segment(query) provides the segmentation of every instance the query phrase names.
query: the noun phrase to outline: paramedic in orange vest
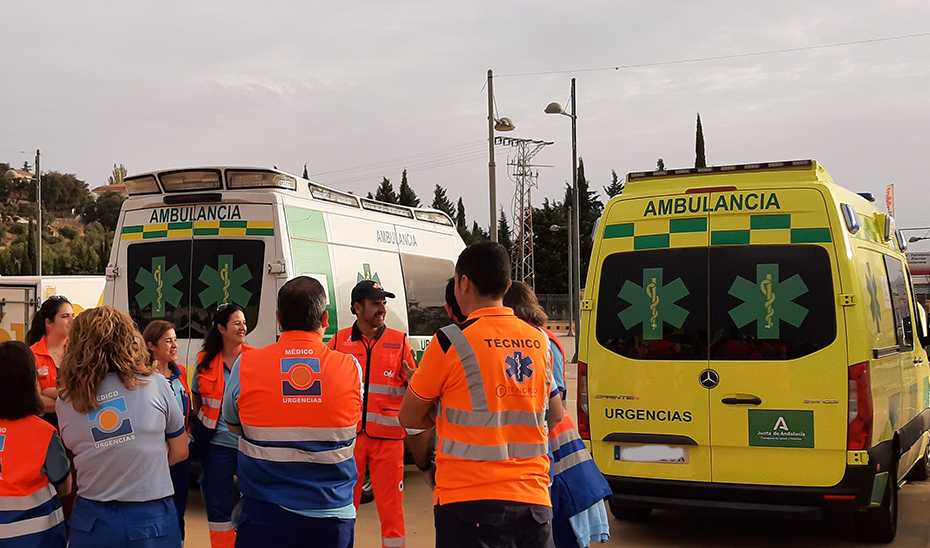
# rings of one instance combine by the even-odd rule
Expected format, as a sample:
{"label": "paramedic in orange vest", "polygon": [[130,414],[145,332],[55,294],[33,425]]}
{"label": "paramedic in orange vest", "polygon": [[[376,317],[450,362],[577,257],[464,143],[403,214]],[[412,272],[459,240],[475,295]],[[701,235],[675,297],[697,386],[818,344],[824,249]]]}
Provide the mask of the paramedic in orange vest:
{"label": "paramedic in orange vest", "polygon": [[551,361],[548,338],[543,332],[516,317],[511,309],[503,306],[502,299],[510,285],[511,264],[505,248],[496,242],[482,242],[471,245],[460,254],[455,269],[455,297],[463,313],[469,317],[465,323],[442,328],[428,345],[402,404],[399,422],[407,428],[427,428],[436,423],[438,443],[434,475],[434,514],[437,547],[553,547],[549,490],[548,425],[553,426],[562,421],[562,406],[556,391],[552,390]]}
{"label": "paramedic in orange vest", "polygon": [[278,293],[277,317],[282,333],[275,344],[243,354],[233,368],[223,401],[222,411],[230,430],[241,434],[238,444],[238,478],[242,498],[235,543],[237,547],[283,547],[324,546],[330,548],[353,546],[356,511],[352,498],[357,476],[353,453],[362,404],[362,373],[358,362],[351,356],[330,350],[321,340],[328,323],[325,292],[321,284],[313,278],[302,276],[289,280]]}
{"label": "paramedic in orange vest", "polygon": [[[353,288],[351,299],[352,313],[358,318],[351,327],[340,330],[328,343],[330,348],[354,356],[363,368],[365,393],[355,450],[355,456],[359,479],[353,492],[356,509],[360,503],[367,464],[381,525],[383,547],[405,547],[405,528],[403,508],[404,442],[405,435],[415,454],[428,455],[430,431],[403,429],[397,417],[406,388],[416,364],[412,348],[405,333],[388,327],[384,323],[386,312],[386,298],[395,298],[394,294],[387,291],[378,283],[364,279]],[[431,460],[426,456],[419,462],[421,469],[428,469]]]}

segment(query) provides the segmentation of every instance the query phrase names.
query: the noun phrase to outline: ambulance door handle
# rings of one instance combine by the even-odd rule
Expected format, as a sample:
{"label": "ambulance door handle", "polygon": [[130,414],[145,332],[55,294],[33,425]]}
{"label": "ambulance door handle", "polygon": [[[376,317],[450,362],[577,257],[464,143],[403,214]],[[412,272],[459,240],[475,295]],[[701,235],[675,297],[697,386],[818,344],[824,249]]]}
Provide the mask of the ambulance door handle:
{"label": "ambulance door handle", "polygon": [[742,404],[747,405],[762,405],[762,399],[758,397],[738,398],[740,397],[726,397],[721,400],[723,404],[732,405],[738,405]]}
{"label": "ambulance door handle", "polygon": [[922,358],[915,358],[913,361],[914,364],[917,365],[924,363]]}

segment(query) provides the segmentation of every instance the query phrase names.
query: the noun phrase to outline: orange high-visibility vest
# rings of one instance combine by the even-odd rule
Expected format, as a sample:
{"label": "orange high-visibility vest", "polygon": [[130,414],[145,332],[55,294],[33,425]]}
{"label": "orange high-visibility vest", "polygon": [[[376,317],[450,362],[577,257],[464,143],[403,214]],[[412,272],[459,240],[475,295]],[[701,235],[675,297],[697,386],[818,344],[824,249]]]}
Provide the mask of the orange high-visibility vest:
{"label": "orange high-visibility vest", "polygon": [[64,518],[56,490],[42,470],[50,442],[55,431],[53,426],[35,415],[12,421],[0,419],[0,513],[4,514],[0,522],[0,539],[17,537],[48,530],[63,522]]}
{"label": "orange high-visibility vest", "polygon": [[405,431],[399,422],[398,417],[400,406],[406,391],[406,381],[403,363],[405,358],[411,368],[416,369],[416,363],[412,349],[405,333],[384,326],[378,334],[370,340],[365,338],[357,327],[356,323],[352,327],[340,330],[329,341],[328,346],[337,351],[353,355],[362,367],[364,374],[364,389],[362,419],[359,423],[357,432],[366,432],[370,437],[386,439],[402,439],[405,435]]}
{"label": "orange high-visibility vest", "polygon": [[58,371],[54,361],[50,354],[47,342],[47,338],[43,335],[41,339],[30,347],[35,357],[39,383],[41,389],[52,388],[56,388],[57,377]]}
{"label": "orange high-visibility vest", "polygon": [[243,356],[239,364],[240,392],[237,401],[241,431],[239,442],[239,488],[244,495],[295,510],[340,508],[352,504],[357,475],[354,454],[356,428],[361,413],[361,381],[358,363],[351,356],[332,351],[322,341],[322,336],[316,332],[286,331],[276,343]]}
{"label": "orange high-visibility vest", "polygon": [[437,344],[445,350],[444,366],[463,373],[463,383],[451,377],[441,395],[436,421],[438,444],[436,460],[437,470],[434,498],[436,504],[492,499],[551,506],[549,495],[548,431],[546,421],[551,373],[551,355],[546,334],[514,316],[511,308],[485,308],[472,314],[462,328],[452,325],[442,328],[431,344]]}
{"label": "orange high-visibility vest", "polygon": [[[210,363],[209,371],[198,366],[205,356],[205,352],[199,352],[197,358],[196,374],[198,378],[198,387],[202,400],[202,405],[196,414],[203,425],[211,430],[215,430],[221,413],[222,402],[225,388],[225,377],[222,352],[218,353]],[[244,343],[241,348],[241,354],[254,349]]]}

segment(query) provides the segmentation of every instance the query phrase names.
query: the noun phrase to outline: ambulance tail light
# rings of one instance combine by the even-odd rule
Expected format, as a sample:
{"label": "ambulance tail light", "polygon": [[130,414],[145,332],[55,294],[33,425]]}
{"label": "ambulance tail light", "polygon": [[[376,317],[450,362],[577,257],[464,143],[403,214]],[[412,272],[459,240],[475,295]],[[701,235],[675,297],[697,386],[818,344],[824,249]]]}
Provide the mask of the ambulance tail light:
{"label": "ambulance tail light", "polygon": [[863,450],[870,448],[873,425],[873,405],[871,389],[869,361],[853,365],[848,367],[848,421],[847,450]]}
{"label": "ambulance tail light", "polygon": [[580,437],[585,440],[590,440],[590,427],[588,397],[587,368],[586,363],[579,361],[577,364],[577,414],[578,422],[577,427]]}

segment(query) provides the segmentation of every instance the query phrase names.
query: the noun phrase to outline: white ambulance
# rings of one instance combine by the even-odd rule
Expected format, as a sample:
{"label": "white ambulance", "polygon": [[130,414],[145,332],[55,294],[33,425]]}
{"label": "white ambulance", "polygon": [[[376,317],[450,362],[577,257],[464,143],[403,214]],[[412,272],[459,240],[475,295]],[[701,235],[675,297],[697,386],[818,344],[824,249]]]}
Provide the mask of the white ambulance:
{"label": "white ambulance", "polygon": [[450,218],[441,211],[382,203],[335,190],[274,169],[229,167],[210,167],[158,171],[125,178],[129,197],[123,205],[106,274],[105,303],[128,312],[141,330],[152,320],[166,320],[175,324],[179,340],[179,363],[193,365],[218,304],[235,303],[244,308],[249,330],[248,344],[260,347],[274,342],[279,332],[275,317],[277,291],[287,280],[304,274],[320,280],[327,292],[330,323],[326,338],[355,321],[350,311],[350,292],[357,282],[366,279],[376,280],[397,297],[388,300],[386,324],[409,334],[419,354],[436,330],[449,322],[444,309],[444,289],[459,254],[465,247]]}
{"label": "white ambulance", "polygon": [[72,305],[75,315],[86,309],[94,307],[103,302],[103,293],[105,281],[104,276],[2,276],[0,280],[0,342],[10,340],[25,341],[25,335],[28,331],[34,314],[45,300],[54,295],[65,295]]}

